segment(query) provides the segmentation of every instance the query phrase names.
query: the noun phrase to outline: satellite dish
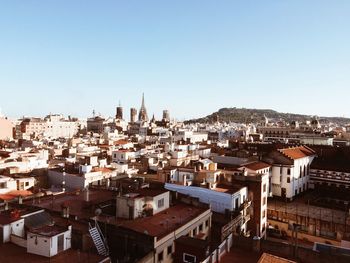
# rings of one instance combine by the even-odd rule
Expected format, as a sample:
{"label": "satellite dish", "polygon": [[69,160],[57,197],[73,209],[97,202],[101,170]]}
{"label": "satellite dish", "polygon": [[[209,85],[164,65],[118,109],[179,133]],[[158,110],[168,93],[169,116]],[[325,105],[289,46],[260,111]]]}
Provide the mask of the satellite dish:
{"label": "satellite dish", "polygon": [[102,210],[99,208],[98,207],[95,211],[95,215],[98,216],[102,214]]}

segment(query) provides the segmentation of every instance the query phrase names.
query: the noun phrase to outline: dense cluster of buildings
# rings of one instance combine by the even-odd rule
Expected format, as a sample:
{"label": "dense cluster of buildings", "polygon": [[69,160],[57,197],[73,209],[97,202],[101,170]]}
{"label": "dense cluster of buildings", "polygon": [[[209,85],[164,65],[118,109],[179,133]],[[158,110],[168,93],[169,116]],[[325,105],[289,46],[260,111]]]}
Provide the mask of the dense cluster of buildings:
{"label": "dense cluster of buildings", "polygon": [[[14,121],[0,116],[0,243],[10,246],[15,245],[25,249],[25,254],[46,257],[63,257],[69,253],[87,253],[95,256],[95,262],[220,262],[239,238],[253,241],[255,250],[261,251],[260,243],[269,238],[269,233],[292,235],[296,225],[305,240],[350,248],[350,221],[349,210],[350,172],[349,127],[339,127],[335,124],[321,125],[317,119],[301,124],[295,122],[288,124],[264,118],[261,123],[243,124],[229,123],[187,124],[171,120],[169,110],[164,110],[161,121],[149,117],[143,96],[139,112],[134,108],[130,108],[130,120],[124,120],[123,107],[117,106],[115,117],[106,118],[96,114],[84,121],[74,118],[51,114],[44,118],[24,118]],[[328,193],[337,188],[336,194],[320,195],[308,200],[307,209],[333,209],[333,201],[341,211],[342,219],[313,218],[310,214],[306,216],[292,206],[311,193]]]}

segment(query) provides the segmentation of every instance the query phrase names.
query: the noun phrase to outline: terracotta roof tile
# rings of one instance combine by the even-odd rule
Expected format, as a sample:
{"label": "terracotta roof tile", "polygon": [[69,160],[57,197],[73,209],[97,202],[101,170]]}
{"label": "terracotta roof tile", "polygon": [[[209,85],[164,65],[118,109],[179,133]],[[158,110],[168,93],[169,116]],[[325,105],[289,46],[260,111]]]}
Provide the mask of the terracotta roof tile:
{"label": "terracotta roof tile", "polygon": [[253,163],[244,164],[243,167],[245,167],[251,170],[254,170],[255,171],[271,167],[272,166],[264,162],[251,162]]}
{"label": "terracotta roof tile", "polygon": [[316,155],[314,151],[310,148],[306,146],[298,146],[300,147],[287,148],[283,149],[279,149],[279,153],[280,152],[287,157],[294,160],[311,156]]}

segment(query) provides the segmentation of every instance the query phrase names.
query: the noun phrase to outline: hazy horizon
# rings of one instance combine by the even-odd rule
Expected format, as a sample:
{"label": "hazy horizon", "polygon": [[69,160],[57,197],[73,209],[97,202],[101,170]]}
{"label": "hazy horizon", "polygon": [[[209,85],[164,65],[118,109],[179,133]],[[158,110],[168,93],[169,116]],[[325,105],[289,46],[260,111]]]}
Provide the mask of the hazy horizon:
{"label": "hazy horizon", "polygon": [[[222,107],[214,111],[204,115],[196,117],[190,118],[177,118],[176,116],[172,116],[171,111],[170,114],[171,119],[175,119],[179,121],[180,121],[203,118],[216,112],[223,108],[236,108],[243,109],[264,110],[270,110],[278,112],[278,113],[287,114],[305,115],[305,116],[325,118],[343,118],[350,119],[349,117],[343,116],[333,116],[309,114],[289,112],[281,112],[277,110],[273,109],[261,108],[257,108],[237,107],[233,106],[231,107]],[[10,119],[19,119],[25,117],[39,117],[43,118],[51,114],[53,115],[60,114],[67,118],[69,116],[73,118],[85,119],[89,118],[93,116],[93,112],[87,115],[78,115],[66,114],[59,112],[51,112],[41,115],[32,115],[34,116],[23,114],[25,115],[19,116],[4,116],[9,118]],[[102,114],[101,112],[95,111],[95,116],[99,116],[107,118],[111,117],[115,117],[115,110],[109,114]],[[127,108],[123,107],[123,116],[125,120],[129,120],[130,116],[130,107]],[[162,111],[157,114],[154,113],[156,119],[161,119],[162,117]],[[150,119],[151,117],[152,119],[153,113],[152,112],[152,114],[148,114]],[[0,107],[0,114],[3,113]],[[139,110],[137,107],[135,109]],[[268,117],[269,119],[269,116],[265,116]]]}

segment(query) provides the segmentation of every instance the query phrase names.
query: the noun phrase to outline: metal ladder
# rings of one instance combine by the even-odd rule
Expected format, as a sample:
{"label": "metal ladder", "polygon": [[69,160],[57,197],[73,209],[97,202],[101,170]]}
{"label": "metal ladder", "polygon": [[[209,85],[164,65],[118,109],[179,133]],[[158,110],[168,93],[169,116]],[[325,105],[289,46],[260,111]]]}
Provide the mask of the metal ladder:
{"label": "metal ladder", "polygon": [[104,237],[97,222],[95,220],[95,226],[92,226],[89,222],[89,232],[92,239],[98,252],[98,254],[105,256],[107,256],[109,255],[109,251],[106,239]]}

